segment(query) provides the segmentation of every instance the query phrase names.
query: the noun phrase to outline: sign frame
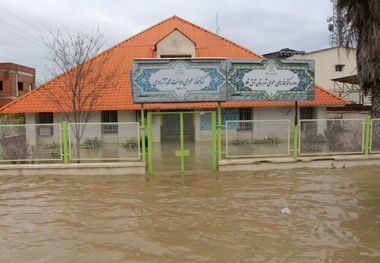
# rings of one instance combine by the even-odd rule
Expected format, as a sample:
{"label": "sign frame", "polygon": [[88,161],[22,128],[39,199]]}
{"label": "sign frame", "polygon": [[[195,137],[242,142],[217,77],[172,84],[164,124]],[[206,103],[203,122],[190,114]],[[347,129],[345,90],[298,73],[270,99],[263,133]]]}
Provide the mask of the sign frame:
{"label": "sign frame", "polygon": [[[131,75],[132,94],[134,103],[138,103],[193,102],[208,102],[227,101],[226,70],[226,60],[222,58],[162,58],[155,58],[153,59],[134,59]],[[165,78],[159,74],[164,71],[170,76]],[[184,90],[185,85],[187,85],[192,88]]]}
{"label": "sign frame", "polygon": [[[254,100],[277,101],[293,101],[314,100],[315,96],[315,64],[314,60],[294,60],[288,59],[284,60],[268,59],[227,59],[227,84],[228,100]],[[287,90],[283,86],[289,86],[293,88]],[[256,87],[263,87],[262,89]]]}

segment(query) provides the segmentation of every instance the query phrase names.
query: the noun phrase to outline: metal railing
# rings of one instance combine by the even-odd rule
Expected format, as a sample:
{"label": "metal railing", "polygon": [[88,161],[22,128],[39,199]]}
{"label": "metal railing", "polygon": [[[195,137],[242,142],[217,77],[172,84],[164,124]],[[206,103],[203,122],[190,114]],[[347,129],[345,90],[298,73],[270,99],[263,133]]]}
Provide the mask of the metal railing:
{"label": "metal railing", "polygon": [[300,120],[299,131],[299,153],[302,157],[304,155],[347,154],[358,154],[362,153],[364,148],[365,128],[365,120],[361,119],[311,119],[309,120]]}
{"label": "metal railing", "polygon": [[0,162],[33,161],[58,161],[62,160],[61,124],[2,124],[0,127]]}
{"label": "metal railing", "polygon": [[[342,154],[371,154],[380,153],[380,119],[372,119],[368,117],[364,119],[318,119],[302,120],[295,126],[288,120],[256,120],[240,121],[230,120],[221,125],[221,119],[214,120],[211,125],[219,132],[213,134],[217,146],[213,145],[219,161],[222,157],[231,158],[236,158],[290,156],[312,156]],[[144,133],[145,128],[137,122],[117,123],[70,123],[64,122],[54,124],[0,124],[0,162],[27,162],[54,161],[68,163],[72,161],[142,160],[144,162],[145,139],[140,133]],[[150,125],[147,130],[152,129]]]}
{"label": "metal railing", "polygon": [[371,122],[371,135],[370,146],[369,146],[371,154],[372,153],[380,153],[380,119],[372,119]]}
{"label": "metal railing", "polygon": [[290,120],[245,120],[243,121],[226,121],[225,136],[225,154],[226,158],[258,157],[271,156],[286,156],[290,154]]}
{"label": "metal railing", "polygon": [[140,131],[139,123],[135,122],[127,122],[123,123],[119,122],[120,123],[68,123],[68,134],[69,152],[70,160],[76,161],[81,160],[85,161],[94,160],[100,161],[107,160],[140,160]]}

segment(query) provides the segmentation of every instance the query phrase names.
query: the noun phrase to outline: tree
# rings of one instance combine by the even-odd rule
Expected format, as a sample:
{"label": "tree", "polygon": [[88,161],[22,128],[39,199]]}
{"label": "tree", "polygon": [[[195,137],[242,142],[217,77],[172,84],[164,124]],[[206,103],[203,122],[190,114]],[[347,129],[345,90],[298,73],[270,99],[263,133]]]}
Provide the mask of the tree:
{"label": "tree", "polygon": [[371,95],[371,101],[372,105],[371,114],[373,118],[380,118],[380,0],[335,0],[332,2],[336,2],[335,8],[339,9],[343,19],[343,24],[337,26],[341,26],[344,44],[349,47],[356,47],[357,51],[356,55],[358,76],[359,83],[365,93]]}
{"label": "tree", "polygon": [[110,92],[115,83],[116,68],[110,67],[109,56],[105,55],[97,55],[103,47],[104,41],[104,36],[99,30],[88,33],[66,31],[50,31],[48,37],[43,40],[49,52],[48,59],[52,65],[50,71],[59,85],[59,91],[56,89],[41,89],[52,103],[54,103],[69,123],[80,123],[80,125],[70,125],[72,134],[75,137],[77,158],[80,159],[80,143],[88,122],[94,114],[94,110],[98,108],[100,98]]}

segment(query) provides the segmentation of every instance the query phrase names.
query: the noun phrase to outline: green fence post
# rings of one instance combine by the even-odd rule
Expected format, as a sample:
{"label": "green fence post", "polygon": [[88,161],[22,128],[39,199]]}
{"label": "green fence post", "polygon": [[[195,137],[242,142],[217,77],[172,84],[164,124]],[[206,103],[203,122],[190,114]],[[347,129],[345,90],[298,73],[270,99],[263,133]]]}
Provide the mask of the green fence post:
{"label": "green fence post", "polygon": [[298,148],[299,144],[298,146],[299,138],[299,128],[298,124],[296,124],[294,125],[293,136],[293,157],[296,158],[298,157]]}
{"label": "green fence post", "polygon": [[141,160],[145,163],[146,159],[146,155],[145,140],[145,121],[144,110],[144,106],[145,105],[141,104],[140,119],[141,123],[140,130],[141,142],[142,152],[142,156]]}
{"label": "green fence post", "polygon": [[184,172],[185,167],[184,164],[184,156],[185,158],[184,149],[184,127],[183,112],[180,112],[180,149],[181,153],[180,160],[180,168],[181,172]]}
{"label": "green fence post", "polygon": [[151,127],[152,119],[152,114],[153,113],[149,112],[147,114],[147,125],[148,133],[147,131],[148,143],[148,157],[147,155],[148,163],[148,175],[152,175],[153,171],[152,154],[152,125]]}
{"label": "green fence post", "polygon": [[221,104],[222,103],[218,102],[218,109],[217,107],[218,113],[218,133],[218,150],[217,148],[218,153],[218,157],[217,161],[220,161],[222,158],[222,139],[221,135],[222,119]]}
{"label": "green fence post", "polygon": [[217,150],[216,143],[217,145],[216,126],[216,113],[214,110],[211,114],[211,119],[212,137],[212,171],[216,171],[217,169],[217,162],[218,164],[217,157]]}
{"label": "green fence post", "polygon": [[366,116],[365,121],[364,138],[364,154],[367,155],[368,155],[370,151],[370,147],[371,131],[371,120],[370,116]]}
{"label": "green fence post", "polygon": [[69,162],[69,152],[68,145],[69,141],[68,136],[68,123],[67,121],[63,121],[62,124],[62,136],[63,152],[63,156],[64,164],[68,164]]}
{"label": "green fence post", "polygon": [[1,139],[0,148],[0,160],[3,160],[4,157],[2,156],[4,156],[3,151],[3,145],[4,141],[3,130],[3,119],[4,118],[0,117],[0,141]]}

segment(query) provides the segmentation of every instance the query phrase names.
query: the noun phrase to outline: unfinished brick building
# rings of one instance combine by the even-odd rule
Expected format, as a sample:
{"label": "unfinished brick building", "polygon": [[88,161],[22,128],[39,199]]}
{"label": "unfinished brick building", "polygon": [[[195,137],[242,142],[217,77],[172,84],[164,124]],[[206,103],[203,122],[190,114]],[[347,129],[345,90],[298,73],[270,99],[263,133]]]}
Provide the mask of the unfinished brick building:
{"label": "unfinished brick building", "polygon": [[16,64],[6,62],[8,63],[0,63],[0,107],[6,104],[20,96],[31,90],[35,87],[35,69],[21,65]]}

